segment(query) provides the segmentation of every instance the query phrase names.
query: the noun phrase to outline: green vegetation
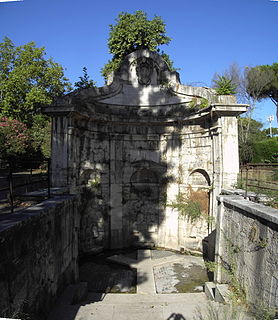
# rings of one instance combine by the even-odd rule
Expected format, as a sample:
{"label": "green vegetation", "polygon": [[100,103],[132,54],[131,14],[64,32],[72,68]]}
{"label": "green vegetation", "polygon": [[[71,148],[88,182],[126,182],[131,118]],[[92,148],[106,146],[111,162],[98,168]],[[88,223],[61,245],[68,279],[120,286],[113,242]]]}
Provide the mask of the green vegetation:
{"label": "green vegetation", "polygon": [[64,93],[65,91],[70,89],[70,85],[68,81],[64,76],[63,69],[59,64],[50,59],[45,59],[45,48],[39,48],[32,42],[16,47],[10,39],[6,37],[0,45],[0,116],[18,120],[25,123],[29,126],[33,122],[33,117],[36,113],[41,105],[47,105],[51,103],[54,98]]}
{"label": "green vegetation", "polygon": [[210,272],[215,272],[219,267],[223,273],[227,276],[227,281],[229,285],[230,294],[230,298],[233,304],[240,305],[246,305],[247,303],[246,295],[246,291],[242,283],[238,278],[237,269],[237,255],[243,250],[239,246],[235,244],[232,240],[228,238],[225,232],[222,229],[221,232],[225,240],[225,245],[227,257],[223,261],[223,262],[219,264],[216,262],[207,261],[205,264],[207,268]]}
{"label": "green vegetation", "polygon": [[9,38],[5,37],[2,43],[0,43],[0,141],[1,159],[8,159],[15,158],[21,155],[27,155],[31,158],[46,157],[50,156],[50,121],[48,117],[39,114],[41,106],[50,104],[54,98],[62,94],[70,89],[70,84],[64,76],[64,72],[62,67],[51,59],[45,59],[45,48],[38,48],[34,42],[31,42],[21,46],[16,47]]}
{"label": "green vegetation", "polygon": [[187,194],[183,193],[179,193],[176,197],[176,200],[174,201],[170,204],[168,206],[178,211],[180,215],[187,217],[191,222],[193,222],[203,217],[207,218],[208,216],[208,198],[207,191],[201,190],[194,191],[190,186]]}
{"label": "green vegetation", "polygon": [[277,112],[277,118],[278,116],[278,63],[274,63],[271,65],[262,65],[251,68],[248,69],[247,76],[247,92],[251,97],[255,97],[259,100],[270,98],[273,103],[275,104]]}
{"label": "green vegetation", "polygon": [[[268,130],[262,130],[263,124],[251,118],[245,117],[239,117],[238,120],[239,149],[240,164],[253,163],[272,163],[278,161],[278,137],[269,137]],[[275,133],[277,128],[273,128],[273,132]]]}
{"label": "green vegetation", "polygon": [[76,82],[75,82],[74,86],[78,89],[85,89],[89,88],[94,87],[96,86],[96,82],[90,79],[88,74],[87,72],[87,68],[85,67],[83,67],[83,76],[79,77],[80,81]]}
{"label": "green vegetation", "polygon": [[[264,195],[268,198],[264,202],[265,205],[278,209],[278,195],[277,190],[274,190],[274,186],[272,186],[273,190],[268,189],[271,185],[271,180],[268,180],[267,182],[263,180],[260,181],[252,179],[248,179],[248,182],[247,191],[250,191],[256,193],[258,199],[258,195]],[[244,175],[242,178],[239,177],[234,187],[238,189],[246,189],[246,179]],[[251,182],[255,183],[252,187]],[[275,179],[275,174],[274,177]]]}
{"label": "green vegetation", "polygon": [[236,94],[236,91],[237,87],[235,83],[233,83],[233,80],[224,75],[218,75],[216,79],[214,81],[213,79],[214,85],[214,87],[218,95],[229,95]]}
{"label": "green vegetation", "polygon": [[210,104],[209,100],[205,98],[200,98],[194,97],[190,102],[188,106],[190,107],[188,108],[195,109],[202,109],[207,108]]}
{"label": "green vegetation", "polygon": [[198,201],[194,201],[186,197],[185,194],[181,193],[177,195],[176,200],[176,201],[171,203],[169,206],[172,208],[177,210],[182,216],[186,216],[191,222],[193,222],[197,220],[201,217],[202,213],[201,209],[201,205]]}
{"label": "green vegetation", "polygon": [[257,141],[254,145],[254,155],[252,161],[255,163],[263,163],[261,162],[269,163],[278,162],[278,137],[271,137],[273,138],[268,137],[270,138],[265,138],[260,141]]}
{"label": "green vegetation", "polygon": [[196,311],[196,316],[194,316],[194,320],[244,320],[244,314],[238,305],[216,305],[211,302],[208,302],[205,313],[201,311],[199,307]]}
{"label": "green vegetation", "polygon": [[[148,20],[145,12],[141,11],[137,11],[133,14],[123,12],[119,14],[115,25],[110,25],[110,32],[108,41],[108,45],[110,53],[113,54],[113,58],[102,68],[102,74],[106,80],[110,72],[117,70],[125,56],[136,50],[143,49],[148,49],[151,51],[159,52],[159,45],[167,44],[172,40],[166,34],[165,24],[160,17],[156,16],[152,20]],[[162,56],[171,68],[173,69],[173,64],[169,57],[166,53],[162,52]]]}
{"label": "green vegetation", "polygon": [[2,159],[8,159],[15,156],[15,155],[19,155],[24,153],[28,145],[30,139],[30,135],[28,134],[27,127],[25,124],[17,120],[11,120],[5,117],[0,118],[0,153]]}
{"label": "green vegetation", "polygon": [[265,305],[261,303],[257,303],[259,304],[255,306],[254,307],[253,315],[255,320],[273,320],[275,316],[275,309]]}

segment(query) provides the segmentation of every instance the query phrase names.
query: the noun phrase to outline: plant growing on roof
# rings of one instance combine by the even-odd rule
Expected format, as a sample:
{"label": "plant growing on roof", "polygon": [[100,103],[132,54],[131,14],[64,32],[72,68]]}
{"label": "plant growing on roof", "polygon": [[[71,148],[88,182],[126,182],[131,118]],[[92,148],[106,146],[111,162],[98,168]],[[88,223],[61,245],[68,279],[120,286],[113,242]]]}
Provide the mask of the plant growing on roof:
{"label": "plant growing on roof", "polygon": [[215,89],[217,94],[220,95],[229,95],[236,94],[237,85],[233,83],[233,80],[224,75],[222,76],[218,75],[217,79],[215,80],[213,80]]}

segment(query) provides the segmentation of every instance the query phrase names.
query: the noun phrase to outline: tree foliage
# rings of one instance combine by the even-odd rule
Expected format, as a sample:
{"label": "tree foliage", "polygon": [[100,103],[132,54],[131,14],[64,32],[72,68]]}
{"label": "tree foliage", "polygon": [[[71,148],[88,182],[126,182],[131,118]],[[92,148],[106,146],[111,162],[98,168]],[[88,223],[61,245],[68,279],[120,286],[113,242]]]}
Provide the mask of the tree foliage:
{"label": "tree foliage", "polygon": [[123,12],[119,14],[115,25],[110,25],[110,32],[108,41],[108,45],[110,53],[113,54],[113,58],[106,64],[102,70],[103,76],[107,79],[108,74],[112,71],[116,70],[125,56],[136,50],[143,49],[148,49],[151,51],[159,51],[158,47],[163,44],[167,44],[172,40],[166,34],[166,29],[165,24],[160,16],[155,16],[153,20],[148,20],[145,12],[141,11],[137,11],[133,14]]}
{"label": "tree foliage", "polygon": [[217,75],[217,77],[214,81],[213,79],[215,89],[217,94],[220,95],[229,95],[236,94],[237,85],[233,82],[232,78],[227,77],[229,76],[221,75]]}
{"label": "tree foliage", "polygon": [[251,97],[255,97],[259,100],[267,98],[270,98],[276,107],[276,115],[278,120],[278,63],[274,63],[271,65],[263,65],[254,67],[247,70],[247,91]]}
{"label": "tree foliage", "polygon": [[30,146],[37,154],[40,153],[45,158],[49,158],[51,155],[51,123],[46,115],[38,114],[33,117],[33,122],[32,126],[29,130],[30,134]]}
{"label": "tree foliage", "polygon": [[[261,122],[245,117],[240,117],[238,120],[239,150],[240,162],[243,164],[255,162],[277,162],[278,154],[278,137],[269,137],[269,129],[262,129],[263,125]],[[277,131],[277,128],[273,128],[274,135]]]}
{"label": "tree foliage", "polygon": [[278,162],[278,138],[276,137],[269,138],[271,137],[269,137],[255,143],[254,146],[254,155],[252,161],[256,163],[262,163],[264,162],[269,163]]}
{"label": "tree foliage", "polygon": [[70,89],[70,85],[68,81],[64,76],[63,68],[51,59],[45,59],[45,47],[38,48],[34,42],[31,42],[21,46],[16,47],[10,39],[5,36],[4,40],[0,45],[0,115],[6,117],[16,119],[30,125],[38,107],[43,104],[50,104],[54,97],[58,96]]}
{"label": "tree foliage", "polygon": [[239,151],[239,155],[240,161],[243,165],[244,164],[252,162],[254,155],[254,146],[256,142],[261,140],[265,138],[265,137],[264,133],[260,131],[262,130],[263,124],[247,116],[248,117],[240,117],[238,120],[238,129]]}
{"label": "tree foliage", "polygon": [[[252,119],[254,110],[262,92],[267,84],[268,84],[271,78],[268,73],[264,72],[258,73],[253,72],[251,75],[250,70],[253,68],[247,67],[243,69],[239,67],[237,63],[233,63],[221,74],[215,74],[213,79],[213,83],[214,82],[222,77],[230,80],[236,93],[237,100],[241,103],[249,104],[249,106],[245,115],[244,120],[239,120],[239,140],[241,148],[240,153],[241,159],[245,161],[251,161],[253,154],[253,148],[251,143],[252,139],[252,132],[254,129],[254,120]],[[253,84],[253,92],[251,96],[251,81]],[[221,89],[225,85],[225,81],[223,86],[219,86]]]}
{"label": "tree foliage", "polygon": [[5,117],[1,117],[0,120],[0,149],[1,159],[5,159],[7,160],[18,155],[24,154],[30,143],[30,135],[28,131],[27,126],[23,123],[17,120],[12,120]]}
{"label": "tree foliage", "polygon": [[50,104],[56,96],[62,95],[65,91],[70,90],[70,85],[68,81],[64,76],[63,68],[51,59],[45,59],[45,49],[36,47],[35,43],[31,42],[21,46],[16,47],[10,39],[5,37],[2,43],[0,43],[0,144],[1,158],[14,158],[24,154],[30,157],[37,155],[48,157],[50,154],[50,122],[49,118],[38,113],[40,106]]}
{"label": "tree foliage", "polygon": [[87,68],[85,67],[83,67],[83,76],[79,77],[80,81],[76,82],[75,82],[74,86],[78,89],[86,89],[91,87],[95,87],[96,86],[96,82],[90,79],[90,78],[87,72]]}

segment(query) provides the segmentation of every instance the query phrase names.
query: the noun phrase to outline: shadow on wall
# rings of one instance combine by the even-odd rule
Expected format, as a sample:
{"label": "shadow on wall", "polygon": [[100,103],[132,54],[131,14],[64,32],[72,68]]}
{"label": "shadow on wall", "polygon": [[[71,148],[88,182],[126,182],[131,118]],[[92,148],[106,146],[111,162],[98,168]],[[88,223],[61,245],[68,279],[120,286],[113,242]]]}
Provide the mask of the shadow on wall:
{"label": "shadow on wall", "polygon": [[[206,186],[210,186],[210,178],[205,170],[198,169],[191,173],[187,181],[187,175],[178,171],[183,165],[181,158],[177,161],[183,143],[179,127],[166,136],[165,140],[147,140],[148,136],[156,134],[157,128],[144,126],[136,129],[138,135],[147,137],[145,141],[134,139],[121,141],[115,155],[116,168],[112,169],[111,162],[109,168],[101,163],[93,163],[99,169],[83,169],[80,181],[86,185],[84,197],[80,211],[81,215],[80,250],[81,254],[92,253],[97,253],[106,248],[116,248],[114,241],[117,237],[123,237],[120,247],[128,247],[132,245],[151,247],[157,245],[159,227],[165,222],[165,209],[170,200],[166,198],[168,184],[176,184],[179,191],[181,183],[184,190],[188,187],[191,181],[197,184],[196,177],[202,179],[206,182]],[[122,231],[115,230],[123,234],[111,234],[111,230],[122,223]],[[135,153],[135,161],[130,161],[131,153]],[[114,176],[113,191],[109,179]],[[113,192],[117,192],[114,196],[114,202],[112,203]],[[130,128],[131,134],[134,129]],[[119,219],[115,218],[119,214]],[[106,140],[109,141],[109,135]],[[198,183],[201,188],[201,183]]]}

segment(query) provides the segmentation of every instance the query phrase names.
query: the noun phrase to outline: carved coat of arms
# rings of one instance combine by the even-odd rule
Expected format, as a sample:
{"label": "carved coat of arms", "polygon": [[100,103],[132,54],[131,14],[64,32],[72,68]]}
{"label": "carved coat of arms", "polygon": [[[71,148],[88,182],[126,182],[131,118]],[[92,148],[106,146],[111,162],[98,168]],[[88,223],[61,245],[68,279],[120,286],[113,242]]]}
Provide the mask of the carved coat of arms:
{"label": "carved coat of arms", "polygon": [[154,65],[153,60],[149,58],[142,57],[137,60],[136,72],[138,79],[139,84],[144,85],[148,85],[151,83],[151,79],[153,71]]}

